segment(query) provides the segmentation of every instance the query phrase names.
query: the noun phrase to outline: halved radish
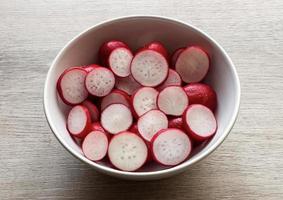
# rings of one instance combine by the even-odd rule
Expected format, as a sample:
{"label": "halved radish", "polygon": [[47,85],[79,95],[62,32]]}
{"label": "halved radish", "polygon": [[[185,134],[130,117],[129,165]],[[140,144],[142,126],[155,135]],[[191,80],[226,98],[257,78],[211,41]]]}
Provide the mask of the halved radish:
{"label": "halved radish", "polygon": [[72,105],[80,104],[82,102],[86,99],[88,95],[88,91],[86,89],[84,84],[87,73],[82,67],[73,67],[64,71],[59,78],[57,82],[57,90],[62,100],[65,104]]}
{"label": "halved radish", "polygon": [[175,70],[169,69],[169,71],[167,79],[159,86],[158,87],[158,88],[156,89],[161,90],[168,86],[180,86],[182,85],[182,81],[180,76]]}
{"label": "halved radish", "polygon": [[67,128],[70,134],[79,138],[83,138],[88,134],[91,129],[91,119],[89,111],[86,107],[81,105],[76,105],[78,106],[74,106],[70,111],[67,118]]}
{"label": "halved radish", "polygon": [[102,111],[101,116],[101,124],[104,129],[108,132],[112,134],[116,134],[120,132],[128,130],[132,124],[133,120],[132,113],[131,115],[131,110],[126,106],[122,104],[111,104]]}
{"label": "halved radish", "polygon": [[147,141],[151,141],[152,137],[159,131],[162,129],[164,129],[168,128],[168,120],[166,116],[162,111],[158,110],[150,110],[139,118],[137,123],[138,129],[138,131],[143,138]]}
{"label": "halved radish", "polygon": [[180,118],[176,118],[169,120],[169,122],[168,127],[171,128],[177,128],[182,130],[183,128],[184,130],[182,117],[178,117]]}
{"label": "halved radish", "polygon": [[188,96],[191,105],[192,104],[201,104],[209,108],[213,111],[214,111],[217,105],[217,96],[215,92],[209,85],[202,83],[191,83],[184,87],[184,89]]}
{"label": "halved radish", "polygon": [[92,71],[93,69],[97,67],[102,67],[96,64],[91,64],[86,66],[85,66],[82,68],[88,72]]}
{"label": "halved radish", "polygon": [[168,53],[165,47],[159,42],[152,42],[148,44],[143,48],[156,51],[163,55],[167,60],[168,58]]}
{"label": "halved radish", "polygon": [[176,70],[180,75],[183,81],[187,83],[198,82],[202,80],[204,78],[208,71],[209,67],[209,58],[207,54],[201,48],[194,46],[187,48],[181,52],[177,59],[175,67]]}
{"label": "halved radish", "polygon": [[117,48],[121,47],[128,48],[128,47],[124,42],[116,40],[112,40],[107,42],[106,42],[103,44],[101,46],[99,50],[99,57],[101,64],[106,65],[104,66],[108,66],[109,63],[108,62],[109,54],[110,56],[111,52]]}
{"label": "halved radish", "polygon": [[217,123],[215,118],[214,115],[210,109],[200,104],[194,104],[189,106],[186,110],[183,115],[183,121],[184,125],[190,136],[196,140],[201,141],[205,140],[214,135],[217,129]]}
{"label": "halved radish", "polygon": [[115,84],[115,78],[113,74],[109,69],[102,67],[97,67],[95,68],[87,74],[85,81],[85,86],[89,93],[95,96],[101,97],[105,96],[110,93],[113,88]]}
{"label": "halved radish", "polygon": [[118,134],[114,136],[111,140],[109,144],[108,152],[108,156],[111,163],[117,168],[124,171],[135,171],[141,167],[142,167],[145,162],[146,162],[148,155],[148,151],[147,147],[145,143],[137,134],[127,131]]}
{"label": "halved radish", "polygon": [[155,109],[157,108],[156,101],[158,95],[158,91],[153,88],[149,87],[143,87],[139,89],[138,89],[134,95],[132,97],[132,104],[136,115],[139,116],[143,115],[145,113],[150,110]]}
{"label": "halved radish", "polygon": [[175,67],[175,66],[177,59],[182,51],[186,48],[183,47],[181,48],[179,48],[175,50],[171,58],[171,65],[174,69]]}
{"label": "halved radish", "polygon": [[168,64],[166,59],[163,55],[158,52],[153,50],[146,49],[137,53],[134,57],[131,64],[131,73],[134,79],[139,83],[144,86],[147,86],[154,87],[160,84],[167,78],[168,72]]}
{"label": "halved radish", "polygon": [[158,162],[163,165],[172,166],[177,165],[184,161],[189,155],[191,151],[192,147],[192,146],[191,142],[189,138],[184,132],[179,129],[171,128],[167,129],[162,130],[153,137],[151,143],[151,149],[153,154],[153,158]]}
{"label": "halved radish", "polygon": [[106,156],[108,148],[108,138],[105,133],[106,132],[98,131],[91,131],[85,138],[82,144],[82,150],[85,156],[89,159],[93,161],[98,161],[102,159]]}
{"label": "halved radish", "polygon": [[188,97],[187,96],[183,88],[179,86],[169,86],[165,88],[159,93],[157,100],[157,104],[158,108],[166,114],[168,115],[177,116],[181,116],[187,107],[189,103]]}
{"label": "halved radish", "polygon": [[103,98],[101,102],[101,110],[103,110],[108,106],[112,104],[119,103],[123,104],[128,107],[130,107],[130,99],[128,95],[128,94],[121,90],[115,89],[117,90],[113,90],[111,93],[104,97]]}
{"label": "halved radish", "polygon": [[96,106],[96,105],[91,102],[92,101],[86,100],[83,103],[82,101],[82,105],[84,105],[89,111],[91,118],[92,122],[99,121],[99,117],[100,115],[99,111]]}
{"label": "halved radish", "polygon": [[141,86],[138,82],[137,83],[134,79],[131,75],[129,76],[124,78],[116,77],[116,81],[115,86],[116,88],[121,90],[125,92],[129,95],[132,95],[135,91],[141,87]]}

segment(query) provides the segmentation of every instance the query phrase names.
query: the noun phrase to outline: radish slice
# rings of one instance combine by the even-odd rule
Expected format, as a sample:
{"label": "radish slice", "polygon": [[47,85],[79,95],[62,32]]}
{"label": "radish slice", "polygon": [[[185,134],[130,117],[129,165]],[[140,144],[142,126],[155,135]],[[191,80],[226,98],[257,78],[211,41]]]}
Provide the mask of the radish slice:
{"label": "radish slice", "polygon": [[93,123],[92,124],[92,129],[91,127],[92,131],[100,131],[105,132],[104,128],[103,128],[99,122],[95,122]]}
{"label": "radish slice", "polygon": [[183,88],[179,86],[168,86],[159,93],[157,100],[157,104],[158,108],[166,114],[169,115],[177,116],[181,116],[187,107],[189,102],[188,98]]}
{"label": "radish slice", "polygon": [[136,92],[132,97],[132,102],[134,110],[137,116],[141,116],[142,115],[148,111],[157,108],[156,101],[158,95],[158,91],[153,88],[149,87],[143,87],[136,91]]}
{"label": "radish slice", "polygon": [[86,136],[82,144],[82,150],[85,156],[89,159],[93,161],[98,161],[102,159],[106,156],[108,147],[108,139],[105,133],[101,131],[92,131]]}
{"label": "radish slice", "polygon": [[167,78],[168,72],[168,64],[166,58],[161,54],[155,51],[146,49],[139,52],[135,55],[132,61],[131,66],[131,72],[134,79],[139,83],[144,86],[148,86],[152,87],[156,86],[160,84]]}
{"label": "radish slice", "polygon": [[153,110],[149,111],[140,117],[137,123],[138,129],[138,131],[143,138],[147,141],[151,141],[152,137],[159,131],[162,129],[164,129],[168,128],[168,120],[165,114],[162,112],[158,110]]}
{"label": "radish slice", "polygon": [[128,47],[124,42],[116,40],[113,40],[106,42],[100,47],[99,54],[100,61],[103,65],[107,66],[109,65],[108,60],[109,56],[113,50],[115,50],[117,48],[121,47],[128,48]]}
{"label": "radish slice", "polygon": [[128,130],[132,124],[133,120],[133,118],[130,109],[126,106],[122,104],[113,104],[111,105],[110,105],[104,109],[101,115],[101,124],[104,129],[108,132],[112,134],[116,134],[123,131]]}
{"label": "radish slice", "polygon": [[126,131],[118,134],[113,137],[110,142],[108,150],[108,156],[110,160],[111,163],[117,168],[124,171],[134,171],[140,168],[146,162],[148,155],[148,151],[147,147],[145,143],[137,134]]}
{"label": "radish slice", "polygon": [[84,70],[88,72],[89,72],[96,68],[97,67],[102,67],[100,66],[95,64],[91,64],[91,65],[84,66]]}
{"label": "radish slice", "polygon": [[126,77],[130,75],[130,66],[133,56],[132,52],[127,48],[123,47],[119,47],[119,48],[114,49],[111,53],[108,59],[109,66],[114,74],[120,77]]}
{"label": "radish slice", "polygon": [[134,79],[130,74],[130,76],[123,78],[121,78],[117,77],[116,80],[116,85],[115,83],[116,88],[121,90],[127,93],[128,95],[132,95],[135,91],[141,87],[141,86],[138,82],[137,83]]}
{"label": "radish slice", "polygon": [[86,101],[82,102],[82,106],[83,104],[89,111],[91,118],[92,122],[99,121],[99,111],[95,105],[96,104],[94,104],[90,101],[88,100],[84,100]]}
{"label": "radish slice", "polygon": [[168,127],[171,128],[177,128],[182,130],[183,128],[184,130],[182,117],[178,117],[180,118],[176,118],[169,120],[169,122]]}
{"label": "radish slice", "polygon": [[129,98],[129,96],[124,92],[120,90],[116,89],[102,99],[101,104],[101,110],[103,110],[108,106],[112,104],[120,103],[126,105],[124,106],[130,107]]}
{"label": "radish slice", "polygon": [[180,53],[184,51],[182,50],[185,50],[185,48],[178,48],[180,49],[176,49],[173,54],[171,58],[171,66],[175,67],[176,62],[178,57],[179,57]]}
{"label": "radish slice", "polygon": [[190,136],[199,141],[202,141],[207,139],[213,135],[214,135],[217,129],[217,123],[215,118],[214,115],[210,109],[200,104],[193,104],[187,108],[183,115],[183,120],[185,127],[188,132]]}
{"label": "radish slice", "polygon": [[163,55],[167,60],[169,56],[168,57],[168,53],[165,47],[159,42],[153,42],[149,44],[144,47],[144,49],[147,49],[156,51]]}
{"label": "radish slice", "polygon": [[209,67],[209,58],[207,54],[201,49],[198,47],[193,46],[187,48],[181,52],[177,59],[175,67],[176,70],[180,75],[183,81],[187,83],[198,82],[202,80],[204,78],[208,71]]}
{"label": "radish slice", "polygon": [[177,165],[184,161],[189,155],[191,151],[192,147],[191,141],[190,140],[188,136],[182,131],[178,129],[173,128],[169,128],[169,129],[162,130],[152,138],[151,146],[152,148],[153,158],[158,162],[163,165],[172,166]]}
{"label": "radish slice", "polygon": [[70,111],[67,118],[67,128],[70,134],[79,138],[84,138],[88,133],[90,129],[91,131],[91,119],[90,114],[88,110],[85,106],[80,105],[76,105],[78,106],[73,107]]}
{"label": "radish slice", "polygon": [[79,67],[74,67],[66,70],[62,73],[57,82],[57,90],[62,100],[65,104],[72,105],[80,104],[82,102],[87,98],[88,94],[88,92],[85,87],[84,83],[87,73],[83,68]]}
{"label": "radish slice", "polygon": [[163,89],[168,86],[180,86],[182,85],[182,81],[180,76],[175,70],[169,69],[168,77],[167,78],[158,88],[159,91]]}
{"label": "radish slice", "polygon": [[89,72],[86,77],[85,82],[86,87],[89,93],[95,96],[101,97],[105,96],[110,93],[114,86],[115,82],[115,78],[113,74],[109,69],[102,67],[96,67],[96,68]]}

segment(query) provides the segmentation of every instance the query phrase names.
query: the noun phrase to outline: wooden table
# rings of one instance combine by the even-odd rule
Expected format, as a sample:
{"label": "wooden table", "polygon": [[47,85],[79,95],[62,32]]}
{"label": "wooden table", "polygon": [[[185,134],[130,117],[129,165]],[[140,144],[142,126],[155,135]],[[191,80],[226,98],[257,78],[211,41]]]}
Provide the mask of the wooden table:
{"label": "wooden table", "polygon": [[[283,4],[282,0],[263,1],[265,0],[229,1],[216,0],[210,1],[166,1],[127,0],[109,1],[75,0],[71,1],[25,0],[15,0],[7,1],[1,0],[0,5],[0,154],[0,199],[150,199],[185,199],[283,199]],[[53,59],[65,43],[80,32],[90,26],[107,19],[129,14],[154,14],[172,17],[189,22],[207,32],[225,48],[235,63],[240,77],[242,90],[241,107],[238,120],[232,132],[220,148],[206,159],[195,165],[191,169],[180,175],[166,180],[147,182],[133,182],[118,180],[98,173],[69,154],[54,137],[47,124],[42,107],[43,87],[47,71]]]}

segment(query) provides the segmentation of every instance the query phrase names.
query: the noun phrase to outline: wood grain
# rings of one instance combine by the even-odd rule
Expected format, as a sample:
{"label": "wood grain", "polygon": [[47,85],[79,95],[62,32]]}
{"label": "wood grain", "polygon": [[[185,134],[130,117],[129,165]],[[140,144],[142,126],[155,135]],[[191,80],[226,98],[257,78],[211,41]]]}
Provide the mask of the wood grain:
{"label": "wood grain", "polygon": [[[0,129],[1,136],[0,145],[0,199],[142,199],[246,199],[283,199],[283,83],[283,1],[279,0],[263,1],[264,0],[231,1],[211,0],[190,1],[170,0],[166,1],[132,0],[103,1],[77,0],[70,1],[28,0],[13,0],[9,1],[0,1]],[[228,138],[216,152],[181,175],[166,180],[147,182],[132,182],[122,181],[99,174],[80,162],[63,149],[51,132],[46,122],[42,107],[43,86],[48,68],[53,59],[64,44],[84,29],[105,19],[129,14],[153,14],[169,16],[189,22],[207,32],[224,46],[236,65],[241,81],[242,92],[241,109],[237,123]]]}

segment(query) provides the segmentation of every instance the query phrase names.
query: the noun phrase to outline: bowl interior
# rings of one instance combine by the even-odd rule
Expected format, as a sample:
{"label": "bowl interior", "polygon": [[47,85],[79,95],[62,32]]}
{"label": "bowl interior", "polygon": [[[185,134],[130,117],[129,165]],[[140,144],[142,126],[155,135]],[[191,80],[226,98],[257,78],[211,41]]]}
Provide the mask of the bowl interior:
{"label": "bowl interior", "polygon": [[[177,48],[189,45],[198,45],[202,47],[207,51],[211,58],[211,67],[207,76],[205,82],[210,84],[216,91],[218,98],[218,106],[216,112],[216,116],[218,123],[218,130],[214,137],[203,147],[197,148],[189,159],[178,167],[181,168],[189,165],[198,160],[218,146],[228,133],[233,124],[238,108],[239,89],[237,76],[234,68],[230,60],[224,51],[212,40],[207,36],[194,28],[185,24],[171,20],[153,17],[131,17],[110,21],[94,27],[83,33],[70,42],[61,52],[56,58],[48,74],[45,91],[45,101],[44,99],[46,113],[49,123],[55,134],[63,145],[79,158],[98,168],[105,170],[109,170],[107,163],[102,162],[98,164],[89,161],[85,159],[80,148],[70,136],[66,129],[66,114],[70,108],[62,103],[58,97],[56,91],[56,82],[61,73],[68,67],[80,65],[85,65],[97,62],[97,53],[101,44],[107,40],[116,39],[124,41],[134,50],[135,50],[147,43],[153,41],[161,41],[171,53]],[[141,170],[144,172],[149,172],[162,170],[165,168],[155,164],[151,164]],[[112,172],[116,170],[110,169]]]}

